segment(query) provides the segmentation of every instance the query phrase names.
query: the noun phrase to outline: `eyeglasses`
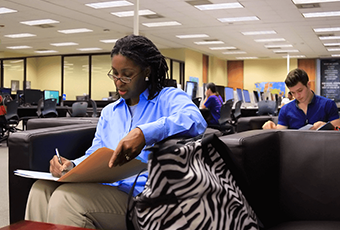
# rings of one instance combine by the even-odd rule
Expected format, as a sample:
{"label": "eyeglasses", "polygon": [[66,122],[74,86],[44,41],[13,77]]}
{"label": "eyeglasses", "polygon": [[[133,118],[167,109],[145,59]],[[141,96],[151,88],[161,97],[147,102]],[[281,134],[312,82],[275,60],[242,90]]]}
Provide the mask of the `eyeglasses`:
{"label": "eyeglasses", "polygon": [[124,77],[126,76],[119,77],[111,73],[112,69],[110,69],[110,70],[107,74],[110,79],[115,81],[115,82],[119,80],[122,82],[127,84],[131,82],[133,78],[139,74],[141,72],[139,72],[131,77]]}

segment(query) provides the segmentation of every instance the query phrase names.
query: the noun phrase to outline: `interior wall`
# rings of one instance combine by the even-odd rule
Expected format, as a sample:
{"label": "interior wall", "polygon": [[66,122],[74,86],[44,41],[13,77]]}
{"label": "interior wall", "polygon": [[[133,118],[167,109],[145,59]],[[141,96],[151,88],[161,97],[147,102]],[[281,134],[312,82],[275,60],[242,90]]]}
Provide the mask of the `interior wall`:
{"label": "interior wall", "polygon": [[187,49],[185,53],[186,53],[185,58],[185,81],[189,81],[189,78],[192,77],[197,77],[199,80],[199,86],[202,86],[203,78],[202,72],[203,68],[203,62],[202,64],[203,54],[190,50]]}
{"label": "interior wall", "polygon": [[37,82],[32,82],[32,84],[36,85],[38,89],[45,90],[58,90],[60,95],[61,91],[61,57],[57,56],[51,56],[49,57],[41,57],[37,58],[37,64],[36,62],[37,70]]}
{"label": "interior wall", "polygon": [[39,84],[38,86],[39,79],[38,81],[37,68],[37,58],[27,58],[27,70],[26,81],[30,81],[31,83],[31,89],[40,89]]}
{"label": "interior wall", "polygon": [[214,85],[218,85],[227,86],[228,81],[227,76],[227,65],[226,61],[215,57],[209,57],[209,67],[208,82],[212,82],[216,84]]}
{"label": "interior wall", "polygon": [[187,49],[160,49],[160,53],[161,52],[163,56],[173,59],[181,61],[185,61],[185,54],[186,56],[185,50]]}
{"label": "interior wall", "polygon": [[[287,59],[271,59],[267,60],[244,60],[244,89],[252,90],[256,90],[255,83],[260,82],[284,82],[287,75]],[[297,59],[290,59],[289,71],[297,67]]]}

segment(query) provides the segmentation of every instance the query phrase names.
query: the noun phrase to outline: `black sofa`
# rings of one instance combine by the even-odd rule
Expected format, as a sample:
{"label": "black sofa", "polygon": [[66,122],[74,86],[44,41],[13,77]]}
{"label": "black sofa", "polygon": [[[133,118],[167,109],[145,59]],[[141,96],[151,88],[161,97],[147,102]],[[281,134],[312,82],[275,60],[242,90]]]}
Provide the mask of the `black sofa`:
{"label": "black sofa", "polygon": [[84,155],[85,151],[90,147],[95,132],[98,119],[84,120],[76,118],[40,118],[38,119],[30,119],[28,122],[28,130],[11,134],[8,139],[8,153],[9,199],[10,223],[14,223],[24,219],[24,215],[27,199],[31,186],[35,180],[21,177],[14,175],[13,171],[17,169],[24,169],[49,172],[49,161],[55,154],[55,148],[58,148],[61,155],[69,159],[74,159]]}
{"label": "black sofa", "polygon": [[222,141],[228,145],[232,152],[232,158],[242,176],[238,182],[241,189],[266,229],[277,230],[292,229],[305,230],[324,229],[322,230],[340,229],[340,152],[338,142],[340,138],[340,132],[336,131],[269,130],[253,130],[220,137]]}
{"label": "black sofa", "polygon": [[261,116],[257,116],[241,117],[238,120],[236,126],[236,131],[237,133],[246,131],[258,129],[262,129],[263,124],[267,121],[270,120],[277,124],[278,120],[278,116],[262,115]]}

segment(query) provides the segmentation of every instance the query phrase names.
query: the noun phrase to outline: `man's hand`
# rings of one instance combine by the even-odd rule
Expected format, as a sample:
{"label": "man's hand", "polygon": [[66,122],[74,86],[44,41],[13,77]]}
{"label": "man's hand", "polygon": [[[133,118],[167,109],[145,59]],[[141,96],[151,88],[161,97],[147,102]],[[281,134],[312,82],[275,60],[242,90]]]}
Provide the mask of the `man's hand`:
{"label": "man's hand", "polygon": [[316,121],[310,129],[311,130],[316,130],[327,123],[320,121],[317,122]]}
{"label": "man's hand", "polygon": [[69,171],[74,167],[72,162],[65,158],[61,157],[62,164],[59,163],[58,158],[56,155],[50,160],[50,171],[52,175],[56,177],[60,177],[65,174],[65,173]]}
{"label": "man's hand", "polygon": [[117,166],[122,165],[139,155],[141,151],[144,147],[146,143],[145,142],[145,138],[143,132],[138,128],[136,128],[132,130],[118,143],[118,145],[109,161],[109,167]]}
{"label": "man's hand", "polygon": [[268,120],[270,121],[265,122],[262,127],[264,129],[276,129],[276,124],[272,121]]}

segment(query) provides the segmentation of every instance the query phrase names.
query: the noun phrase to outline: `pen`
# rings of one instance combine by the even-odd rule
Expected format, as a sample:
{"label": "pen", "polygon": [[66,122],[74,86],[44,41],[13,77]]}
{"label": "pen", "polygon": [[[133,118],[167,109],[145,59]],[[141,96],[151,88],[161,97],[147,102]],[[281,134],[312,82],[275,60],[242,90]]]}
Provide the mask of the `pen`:
{"label": "pen", "polygon": [[55,149],[56,153],[56,154],[58,158],[58,162],[62,165],[61,157],[60,157],[59,153],[58,148]]}

